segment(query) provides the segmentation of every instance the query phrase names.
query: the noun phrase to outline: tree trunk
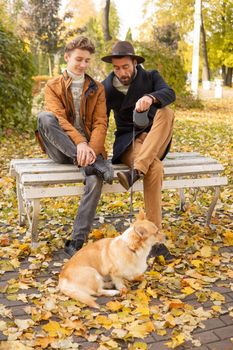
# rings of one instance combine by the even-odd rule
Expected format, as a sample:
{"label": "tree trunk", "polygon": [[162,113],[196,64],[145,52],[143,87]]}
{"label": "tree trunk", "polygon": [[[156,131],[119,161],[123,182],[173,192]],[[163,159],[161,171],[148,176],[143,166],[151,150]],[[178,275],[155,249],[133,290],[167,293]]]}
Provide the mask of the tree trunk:
{"label": "tree trunk", "polygon": [[223,85],[226,86],[226,67],[224,64],[222,67],[222,75]]}
{"label": "tree trunk", "polygon": [[228,67],[227,69],[226,80],[226,86],[232,87],[232,77],[233,69],[232,67]]}
{"label": "tree trunk", "polygon": [[59,68],[59,66],[61,54],[60,52],[56,52],[58,53],[54,54],[54,63],[53,72],[53,76],[55,76],[59,74],[60,73]]}
{"label": "tree trunk", "polygon": [[206,35],[204,25],[203,15],[201,11],[201,29],[202,47],[203,62],[202,77],[202,81],[210,81],[210,72],[208,58],[206,40]]}
{"label": "tree trunk", "polygon": [[109,18],[110,4],[110,0],[106,0],[103,15],[103,21],[102,25],[103,29],[104,39],[107,41],[111,40],[112,38],[110,34],[109,25]]}
{"label": "tree trunk", "polygon": [[48,55],[48,62],[49,72],[49,76],[52,76],[52,64],[50,55]]}

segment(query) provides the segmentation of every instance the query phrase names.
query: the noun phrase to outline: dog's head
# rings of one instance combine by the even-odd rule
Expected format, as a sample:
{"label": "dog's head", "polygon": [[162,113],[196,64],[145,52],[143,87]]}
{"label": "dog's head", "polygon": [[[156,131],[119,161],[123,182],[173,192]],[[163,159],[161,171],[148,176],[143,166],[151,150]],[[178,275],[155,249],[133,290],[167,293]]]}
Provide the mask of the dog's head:
{"label": "dog's head", "polygon": [[154,244],[163,242],[164,238],[164,237],[158,229],[155,224],[150,221],[146,219],[145,213],[141,210],[137,217],[135,222],[132,226],[132,230],[130,230],[129,235],[129,248],[135,251],[142,247],[146,245],[152,247]]}

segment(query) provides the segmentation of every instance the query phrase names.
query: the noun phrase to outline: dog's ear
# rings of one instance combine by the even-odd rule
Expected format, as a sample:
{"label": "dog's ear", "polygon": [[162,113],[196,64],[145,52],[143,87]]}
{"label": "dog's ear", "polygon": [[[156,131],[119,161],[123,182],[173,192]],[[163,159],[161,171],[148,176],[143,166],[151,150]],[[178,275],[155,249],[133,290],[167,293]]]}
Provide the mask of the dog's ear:
{"label": "dog's ear", "polygon": [[145,220],[146,218],[145,212],[141,209],[136,217],[137,220]]}
{"label": "dog's ear", "polygon": [[135,224],[134,226],[134,230],[137,235],[141,238],[144,236],[145,236],[145,235],[147,232],[146,228],[142,226],[139,224]]}
{"label": "dog's ear", "polygon": [[139,249],[142,244],[142,243],[145,239],[147,231],[143,226],[138,223],[135,223],[133,226],[133,230],[132,230],[130,235],[130,239],[128,243],[128,246],[131,250],[136,251]]}

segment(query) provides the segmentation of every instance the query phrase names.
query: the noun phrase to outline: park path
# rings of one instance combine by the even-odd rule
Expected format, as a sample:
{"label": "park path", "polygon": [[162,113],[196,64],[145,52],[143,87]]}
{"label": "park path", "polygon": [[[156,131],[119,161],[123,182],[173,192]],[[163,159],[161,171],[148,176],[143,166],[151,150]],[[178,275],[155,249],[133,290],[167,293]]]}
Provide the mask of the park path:
{"label": "park path", "polygon": [[[176,348],[178,350],[228,350],[233,350],[233,319],[229,314],[229,310],[233,309],[233,287],[232,280],[229,279],[223,282],[217,281],[213,284],[211,290],[220,293],[225,297],[225,301],[221,304],[222,312],[217,318],[212,318],[203,322],[206,328],[197,328],[194,332],[194,338],[200,340],[202,345],[198,348],[193,346],[191,342],[187,342],[183,345]],[[31,304],[30,302],[17,300],[11,301],[7,299],[8,293],[0,293],[0,303],[11,310],[13,317],[19,319],[29,319],[25,311],[25,307]],[[49,264],[45,269],[43,268],[37,273],[37,281],[46,280],[56,272],[60,271],[59,263],[66,257],[61,249],[53,252]],[[169,350],[166,344],[170,337],[172,330],[168,329],[166,336],[159,336],[154,332],[141,341],[146,342],[149,350]],[[0,288],[3,289],[10,280],[17,280],[19,273],[19,268],[12,271],[5,272],[1,277]],[[183,301],[197,308],[202,307],[207,310],[211,307],[212,303],[210,300],[203,303],[198,302],[195,295],[190,295]],[[92,350],[97,349],[99,345],[96,343],[90,343],[80,336],[73,339],[80,344],[78,349],[83,350]],[[231,256],[229,265],[233,266],[233,246],[231,247],[225,247],[221,248],[222,252]],[[21,261],[20,269],[30,269],[28,256]],[[8,349],[3,346],[7,338],[0,330],[0,341],[4,341],[0,345],[1,350]],[[38,293],[37,289],[33,287],[23,291],[26,295]],[[99,298],[100,304],[104,305],[112,299],[107,298]],[[120,349],[129,349],[127,343],[120,342]],[[9,322],[9,319],[3,318],[4,320]],[[218,268],[221,270],[221,264]]]}

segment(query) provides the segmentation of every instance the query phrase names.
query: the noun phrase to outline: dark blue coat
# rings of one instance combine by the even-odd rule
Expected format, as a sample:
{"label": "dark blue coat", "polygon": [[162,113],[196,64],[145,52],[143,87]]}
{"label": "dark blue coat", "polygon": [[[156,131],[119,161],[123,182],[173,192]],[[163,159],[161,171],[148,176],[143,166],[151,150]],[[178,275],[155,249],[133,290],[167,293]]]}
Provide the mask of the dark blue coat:
{"label": "dark blue coat", "polygon": [[144,131],[149,131],[153,122],[154,117],[158,108],[164,107],[171,103],[175,100],[175,93],[172,88],[169,87],[161,76],[156,70],[148,71],[144,70],[139,64],[137,67],[137,75],[130,85],[130,86],[126,95],[120,92],[113,86],[112,82],[114,75],[113,71],[103,82],[105,88],[108,117],[112,109],[113,111],[116,124],[115,141],[113,147],[113,155],[112,162],[115,164],[121,162],[120,158],[122,154],[129,146],[132,142],[133,136],[133,112],[136,103],[140,98],[146,94],[150,94],[157,98],[160,102],[151,105],[148,115],[150,119],[150,126],[145,130],[136,130],[135,134],[136,136]]}

